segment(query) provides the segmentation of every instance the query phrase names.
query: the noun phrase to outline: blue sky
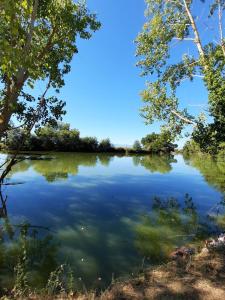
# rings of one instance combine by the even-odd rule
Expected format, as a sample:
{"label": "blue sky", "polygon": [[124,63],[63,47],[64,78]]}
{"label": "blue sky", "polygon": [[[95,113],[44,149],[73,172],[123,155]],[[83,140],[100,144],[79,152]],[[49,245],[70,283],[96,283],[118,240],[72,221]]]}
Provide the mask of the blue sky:
{"label": "blue sky", "polygon": [[[140,115],[139,110],[142,104],[140,95],[140,91],[144,89],[146,78],[140,78],[140,70],[135,65],[137,59],[135,56],[135,45],[134,41],[139,31],[140,32],[145,20],[144,14],[145,6],[144,0],[123,0],[119,1],[111,0],[88,0],[87,4],[90,10],[96,12],[102,24],[101,29],[95,33],[89,41],[79,40],[78,43],[79,52],[74,58],[72,62],[72,70],[70,74],[66,76],[66,84],[61,93],[61,98],[67,101],[67,114],[63,120],[70,123],[71,127],[79,129],[82,136],[95,136],[100,139],[109,137],[114,144],[131,145],[136,139],[140,139],[147,134],[153,131],[159,131],[159,124],[149,125],[145,125],[144,120]],[[207,99],[207,95],[199,79],[191,86],[187,83],[178,93],[185,105],[187,104],[191,112],[198,113],[202,106],[198,106],[206,103]],[[178,55],[183,53],[177,50]]]}

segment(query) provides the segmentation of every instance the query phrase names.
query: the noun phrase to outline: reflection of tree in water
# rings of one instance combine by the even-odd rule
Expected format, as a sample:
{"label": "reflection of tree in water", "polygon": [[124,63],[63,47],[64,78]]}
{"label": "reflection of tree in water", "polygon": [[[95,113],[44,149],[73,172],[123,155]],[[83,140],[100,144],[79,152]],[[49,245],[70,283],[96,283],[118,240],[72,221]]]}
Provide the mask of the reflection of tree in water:
{"label": "reflection of tree in water", "polygon": [[38,159],[28,159],[16,165],[13,169],[10,175],[17,172],[22,172],[27,170],[31,167],[37,172],[45,177],[50,182],[54,181],[58,179],[64,179],[68,178],[68,175],[77,175],[79,166],[85,166],[89,167],[91,166],[95,166],[98,158],[96,154],[90,153],[81,153],[83,154],[77,153],[52,153],[53,158],[45,157],[41,157]]}
{"label": "reflection of tree in water", "polygon": [[53,242],[52,235],[48,233],[46,235],[46,229],[40,226],[32,226],[28,223],[16,224],[12,224],[8,218],[1,219],[0,244],[0,282],[1,282],[0,286],[11,290],[15,282],[15,267],[19,264],[23,264],[29,286],[37,288],[43,287],[46,283],[51,272],[56,269],[57,265],[56,258],[57,250],[58,246]]}
{"label": "reflection of tree in water", "polygon": [[221,159],[216,160],[212,157],[208,155],[198,154],[193,154],[189,155],[185,155],[184,157],[185,161],[193,167],[197,168],[201,173],[209,184],[216,187],[217,188],[223,193],[225,193],[225,162]]}
{"label": "reflection of tree in water", "polygon": [[100,162],[103,166],[108,166],[112,160],[113,158],[113,156],[105,153],[100,153],[99,155],[98,153],[98,158]]}
{"label": "reflection of tree in water", "polygon": [[176,160],[171,154],[170,156],[166,155],[147,155],[145,156],[134,156],[133,159],[133,163],[136,165],[140,165],[144,167],[148,170],[152,172],[168,173],[169,172],[173,169],[172,168],[171,164],[177,161]]}
{"label": "reflection of tree in water", "polygon": [[[30,168],[32,168],[37,172],[42,175],[50,182],[54,181],[58,179],[67,179],[69,175],[76,175],[78,172],[79,166],[84,166],[91,167],[96,165],[98,161],[104,166],[108,166],[113,159],[113,155],[101,153],[53,153],[51,158],[49,155],[36,157],[30,159],[26,159],[14,166],[10,174],[11,175],[18,172],[22,172],[26,171]],[[155,155],[149,156],[133,156],[133,164],[138,165],[144,166],[148,170],[152,172],[156,172],[165,173],[170,172],[172,168],[171,164],[176,161],[173,156],[165,156]]]}
{"label": "reflection of tree in water", "polygon": [[141,223],[136,226],[136,238],[135,242],[136,246],[143,256],[148,257],[151,263],[160,262],[166,259],[176,246],[182,245],[188,242],[196,242],[208,237],[209,232],[218,227],[215,221],[208,216],[204,219],[199,215],[192,199],[187,193],[186,193],[183,205],[179,204],[178,200],[174,198],[170,198],[164,201],[159,198],[155,198],[152,207],[151,213],[142,217]]}

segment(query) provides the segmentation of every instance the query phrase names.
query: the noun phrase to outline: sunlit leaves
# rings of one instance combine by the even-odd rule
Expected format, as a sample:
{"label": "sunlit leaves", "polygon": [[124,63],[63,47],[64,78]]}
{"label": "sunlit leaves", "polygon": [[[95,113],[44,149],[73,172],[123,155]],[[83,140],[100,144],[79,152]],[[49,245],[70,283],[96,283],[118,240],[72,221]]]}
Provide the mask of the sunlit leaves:
{"label": "sunlit leaves", "polygon": [[[1,116],[6,120],[5,129],[8,125],[8,121],[13,113],[21,121],[30,122],[27,118],[37,112],[40,99],[36,99],[37,104],[35,110],[34,105],[30,106],[28,104],[30,97],[25,96],[24,91],[27,87],[34,89],[37,81],[49,81],[49,88],[53,87],[57,93],[64,84],[64,75],[70,72],[70,63],[74,54],[78,52],[77,45],[77,38],[89,39],[93,31],[99,30],[100,24],[96,19],[95,14],[91,14],[84,4],[70,0],[63,1],[59,0],[46,0],[42,1],[38,0],[0,0],[0,6],[0,75],[3,87],[3,90],[0,109],[1,113],[7,112],[7,116]],[[63,108],[65,104],[60,100],[51,98],[45,100],[45,104],[41,110],[41,114],[45,121],[51,117],[58,118],[64,112]]]}
{"label": "sunlit leaves", "polygon": [[[195,117],[190,115],[185,107],[177,96],[177,92],[178,88],[182,88],[183,83],[187,80],[192,82],[195,77],[202,78],[209,94],[209,113],[215,122],[206,129],[211,132],[208,136],[208,145],[210,142],[210,135],[214,137],[217,141],[223,141],[225,137],[225,100],[224,96],[225,92],[225,54],[222,48],[223,42],[223,38],[220,43],[214,40],[210,43],[200,40],[204,55],[198,54],[198,48],[189,54],[189,42],[194,50],[196,46],[196,35],[186,8],[183,1],[173,0],[160,0],[154,1],[150,0],[146,0],[147,9],[145,14],[147,20],[143,27],[142,31],[138,36],[136,41],[137,45],[137,55],[139,58],[137,65],[141,68],[142,74],[149,77],[147,83],[146,88],[141,94],[144,102],[144,106],[141,111],[147,123],[151,123],[156,120],[163,122],[165,128],[173,133],[174,137],[179,136],[187,124],[191,124],[195,127],[201,123],[202,118]],[[221,0],[208,2],[202,1],[201,5],[206,7],[211,14],[225,10],[225,2]],[[182,53],[184,54],[179,57],[176,53],[177,48],[172,47],[179,43],[183,46]],[[191,13],[193,13],[192,1],[184,1]],[[198,33],[201,39],[201,32]],[[218,32],[218,36],[223,33]]]}

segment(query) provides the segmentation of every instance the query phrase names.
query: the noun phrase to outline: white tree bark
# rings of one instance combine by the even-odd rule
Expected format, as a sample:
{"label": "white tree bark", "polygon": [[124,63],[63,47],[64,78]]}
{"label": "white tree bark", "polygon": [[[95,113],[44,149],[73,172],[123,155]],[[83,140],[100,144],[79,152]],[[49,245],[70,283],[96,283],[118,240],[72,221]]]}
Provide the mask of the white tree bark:
{"label": "white tree bark", "polygon": [[194,41],[197,47],[200,57],[205,58],[205,55],[200,38],[199,32],[198,31],[197,26],[187,3],[187,0],[183,0],[183,3],[187,14],[190,21],[191,26],[193,30],[195,38]]}

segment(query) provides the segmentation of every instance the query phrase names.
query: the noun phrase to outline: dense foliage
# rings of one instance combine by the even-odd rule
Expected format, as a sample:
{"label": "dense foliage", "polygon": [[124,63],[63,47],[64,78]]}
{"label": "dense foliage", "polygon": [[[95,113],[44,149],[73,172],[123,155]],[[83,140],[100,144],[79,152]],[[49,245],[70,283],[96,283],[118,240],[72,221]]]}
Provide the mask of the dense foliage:
{"label": "dense foliage", "polygon": [[[224,151],[223,154],[223,158],[218,155],[216,159],[210,155],[209,154],[184,152],[184,155],[185,161],[193,167],[200,171],[200,172],[209,185],[213,186],[220,191],[225,195],[225,160]],[[222,157],[222,153],[221,151],[221,155]]]}
{"label": "dense foliage", "polygon": [[171,137],[168,133],[164,132],[165,133],[157,134],[156,133],[148,134],[146,137],[142,138],[141,142],[145,150],[149,151],[153,153],[166,152],[166,153],[169,152],[174,151],[177,146],[176,144],[172,144],[171,141]]}
{"label": "dense foliage", "polygon": [[198,143],[197,144],[194,140],[190,140],[186,142],[183,148],[183,152],[187,154],[194,153],[202,152],[201,151],[201,149]]}
{"label": "dense foliage", "polygon": [[142,149],[142,147],[139,141],[137,140],[136,140],[133,145],[133,150],[136,151],[141,151]]}
{"label": "dense foliage", "polygon": [[[156,120],[163,121],[165,127],[171,131],[175,137],[181,134],[182,130],[186,125],[190,125],[194,126],[194,133],[193,137],[203,150],[207,150],[209,143],[215,152],[218,144],[225,141],[225,75],[224,71],[225,63],[225,41],[222,28],[224,23],[223,12],[225,9],[225,2],[221,0],[200,1],[202,2],[187,0],[159,0],[155,1],[151,0],[146,0],[147,7],[146,12],[147,21],[137,39],[137,54],[140,58],[138,66],[142,68],[144,76],[149,75],[149,79],[146,89],[143,91],[142,96],[145,105],[142,111],[146,121],[150,123]],[[183,83],[187,80],[192,82],[195,78],[202,79],[208,92],[208,108],[209,116],[212,120],[210,124],[204,122],[205,118],[203,112],[197,117],[189,113],[186,104],[182,103],[177,95],[177,90],[182,88]],[[193,6],[198,4],[204,13],[204,27],[199,22],[199,16],[194,17]],[[212,21],[215,29],[215,33],[209,33],[206,38],[204,30],[211,27]],[[180,51],[183,55],[177,55]],[[176,48],[172,47],[176,44]]]}
{"label": "dense foliage", "polygon": [[[132,148],[114,147],[108,138],[104,139],[99,142],[96,137],[80,137],[80,132],[76,129],[71,129],[69,124],[59,122],[54,126],[47,125],[36,129],[34,133],[27,134],[23,129],[18,128],[8,131],[7,137],[2,140],[2,149],[9,150],[18,150],[35,151],[55,151],[86,152],[107,152],[136,153],[169,153],[175,150],[177,145],[170,143],[170,136],[168,133],[158,134],[152,133],[141,139],[142,147],[139,141],[135,141]],[[23,144],[21,144],[23,140]]]}
{"label": "dense foliage", "polygon": [[220,161],[225,161],[225,142],[221,142],[216,144],[205,144],[205,147],[203,148],[198,139],[197,141],[194,139],[190,139],[190,140],[186,142],[183,148],[183,152],[186,156],[187,153],[187,155],[196,153],[197,154],[201,154],[207,153],[211,155],[215,158],[216,158]]}
{"label": "dense foliage", "polygon": [[[21,150],[28,150],[33,151],[37,150],[41,151],[45,150],[64,151],[83,151],[87,152],[106,151],[110,151],[114,149],[109,139],[103,140],[99,143],[95,137],[80,137],[80,132],[76,129],[71,129],[69,124],[59,123],[53,127],[49,125],[42,127],[37,129],[34,134],[30,134],[26,139],[24,144]],[[24,133],[24,131],[20,129],[17,129],[10,131],[4,143],[6,149],[12,150],[16,150],[19,144]]]}
{"label": "dense foliage", "polygon": [[[96,16],[88,11],[86,7],[83,3],[70,0],[65,1],[53,0],[47,0],[43,1],[37,0],[1,0],[0,5],[0,54],[0,79],[1,83],[0,96],[0,136],[2,136],[9,127],[12,116],[29,132],[34,125],[41,121],[43,125],[47,122],[51,123],[58,119],[65,113],[64,109],[65,103],[55,96],[46,97],[46,93],[51,88],[58,92],[60,88],[64,85],[64,75],[70,71],[70,63],[74,54],[78,52],[77,45],[77,38],[88,39],[91,37],[91,33],[100,27],[100,23],[96,21]],[[38,81],[46,85],[42,94],[38,98],[34,98],[32,90]]]}
{"label": "dense foliage", "polygon": [[98,148],[98,150],[102,152],[104,152],[111,151],[113,148],[112,143],[111,145],[110,139],[104,139],[99,143]]}

